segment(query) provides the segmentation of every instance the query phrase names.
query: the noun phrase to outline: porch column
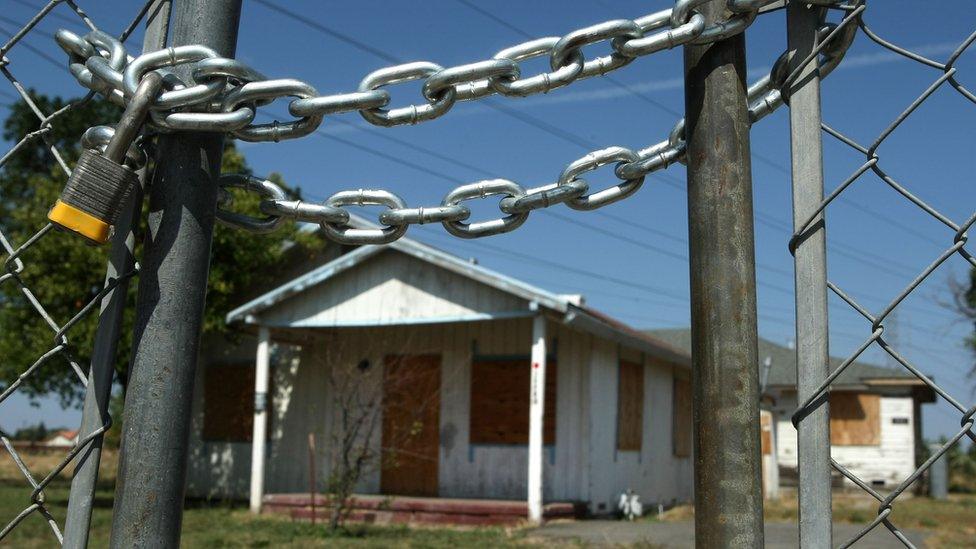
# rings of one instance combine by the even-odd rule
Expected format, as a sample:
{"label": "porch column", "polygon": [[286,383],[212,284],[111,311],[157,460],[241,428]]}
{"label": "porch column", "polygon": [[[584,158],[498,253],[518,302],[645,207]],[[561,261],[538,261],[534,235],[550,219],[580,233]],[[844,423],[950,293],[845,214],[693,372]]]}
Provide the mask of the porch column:
{"label": "porch column", "polygon": [[529,428],[528,461],[528,493],[527,498],[529,521],[537,524],[542,523],[543,507],[543,437],[546,358],[546,320],[543,315],[537,313],[533,320],[531,360]]}
{"label": "porch column", "polygon": [[258,340],[256,356],[252,454],[250,493],[250,510],[254,513],[260,513],[264,491],[265,448],[267,437],[267,416],[270,351],[270,332],[269,328],[261,326],[258,332]]}

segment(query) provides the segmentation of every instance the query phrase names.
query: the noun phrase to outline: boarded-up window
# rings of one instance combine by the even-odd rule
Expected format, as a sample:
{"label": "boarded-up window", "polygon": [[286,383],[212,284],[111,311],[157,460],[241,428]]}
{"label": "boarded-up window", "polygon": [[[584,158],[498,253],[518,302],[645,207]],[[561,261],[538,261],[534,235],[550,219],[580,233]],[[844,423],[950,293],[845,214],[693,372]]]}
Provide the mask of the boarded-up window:
{"label": "boarded-up window", "polygon": [[691,381],[686,379],[674,378],[673,387],[673,454],[677,457],[690,457],[692,450],[693,418]]}
{"label": "boarded-up window", "polygon": [[880,402],[880,395],[852,392],[831,392],[829,397],[831,445],[879,445],[881,441]]}
{"label": "boarded-up window", "polygon": [[644,370],[642,364],[628,361],[621,361],[619,367],[618,401],[617,412],[617,451],[641,451],[643,418],[644,382]]}
{"label": "boarded-up window", "polygon": [[[526,359],[476,360],[472,364],[469,437],[472,444],[528,444],[530,372],[530,360]],[[544,400],[543,440],[548,446],[555,443],[556,387],[556,361],[547,361]]]}
{"label": "boarded-up window", "polygon": [[768,411],[762,410],[760,413],[761,439],[761,455],[772,455],[772,413]]}
{"label": "boarded-up window", "polygon": [[[253,364],[209,365],[205,370],[204,391],[204,416],[202,437],[205,441],[224,442],[250,442],[253,437],[253,427],[255,368]],[[269,390],[269,410],[271,391]],[[268,429],[269,436],[272,429]]]}

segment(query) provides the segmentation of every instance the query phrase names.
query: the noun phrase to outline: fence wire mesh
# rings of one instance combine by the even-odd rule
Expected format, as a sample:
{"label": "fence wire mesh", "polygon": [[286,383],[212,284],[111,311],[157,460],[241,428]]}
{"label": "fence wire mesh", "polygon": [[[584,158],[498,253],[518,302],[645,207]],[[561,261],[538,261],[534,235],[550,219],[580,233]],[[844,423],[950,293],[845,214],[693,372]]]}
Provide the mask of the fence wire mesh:
{"label": "fence wire mesh", "polygon": [[[918,184],[901,182],[884,169],[882,148],[886,141],[912,116],[921,116],[918,109],[937,93],[956,93],[970,106],[976,102],[976,96],[960,82],[957,62],[976,40],[976,30],[961,40],[943,62],[892,43],[873,30],[868,21],[872,12],[867,6],[854,4],[847,12],[841,25],[857,25],[860,35],[882,48],[934,73],[931,82],[869,142],[862,142],[826,123],[821,124],[823,134],[846,149],[864,157],[864,161],[825,197],[815,212],[799,225],[790,242],[790,250],[795,251],[818,223],[821,215],[829,219],[830,206],[844,200],[856,183],[873,175],[898,197],[944,226],[948,243],[918,274],[879,311],[873,312],[839,284],[826,280],[826,287],[870,323],[870,333],[844,361],[825,378],[813,395],[801,403],[792,418],[799,429],[813,411],[828,404],[827,394],[836,386],[838,378],[868,350],[875,346],[922,382],[959,414],[960,429],[885,495],[873,486],[869,480],[858,476],[850,465],[846,467],[833,458],[829,462],[835,470],[878,502],[877,516],[853,537],[842,541],[841,547],[851,546],[882,524],[905,546],[914,547],[913,543],[890,518],[898,498],[904,495],[932,465],[965,437],[975,441],[976,406],[970,394],[957,394],[963,388],[955,387],[956,394],[939,384],[898,349],[898,343],[893,337],[885,338],[885,320],[891,320],[898,307],[953,256],[958,255],[970,266],[976,267],[976,259],[966,248],[967,232],[976,220],[976,212],[962,220],[956,221],[920,197]],[[799,459],[799,468],[815,466],[801,453]],[[816,291],[800,286],[796,292]],[[803,491],[801,486],[800,507],[804,508]],[[934,163],[943,159],[928,157]],[[831,238],[826,246],[831,249]]]}
{"label": "fence wire mesh", "polygon": [[[38,356],[0,356],[0,362],[24,365],[16,379],[1,380],[0,409],[9,404],[8,399],[27,384],[44,369],[69,368],[83,391],[89,382],[88,365],[79,357],[91,356],[91,339],[69,339],[72,329],[95,312],[111,292],[136,274],[133,270],[108,278],[100,288],[97,282],[90,293],[70,297],[75,306],[69,318],[58,318],[31,287],[55,269],[71,269],[70,265],[32,264],[32,252],[41,242],[64,237],[49,222],[26,228],[29,236],[23,237],[25,227],[11,229],[9,219],[0,219],[0,257],[4,266],[0,279],[0,308],[20,308],[27,311],[49,328],[52,335],[50,348]],[[48,150],[57,168],[39,175],[54,174],[62,184],[70,176],[73,159],[62,153],[51,135],[67,113],[91,101],[96,94],[92,92],[51,112],[44,112],[44,102],[37,101],[31,87],[17,77],[15,64],[7,57],[11,52],[26,51],[50,61],[55,60],[43,50],[24,41],[32,33],[49,34],[39,28],[39,24],[50,18],[60,19],[62,23],[72,17],[91,30],[98,30],[96,24],[74,0],[52,0],[41,6],[18,0],[19,5],[36,10],[33,16],[8,37],[0,48],[0,71],[13,91],[2,95],[27,106],[37,121],[36,128],[20,136],[0,158],[0,193],[7,207],[17,207],[4,187],[9,180],[7,169],[12,160],[31,147],[42,146]],[[54,504],[45,497],[45,489],[103,434],[111,425],[111,419],[106,413],[97,429],[79,433],[73,448],[50,470],[38,470],[29,466],[28,461],[12,440],[9,433],[0,432],[0,440],[6,450],[5,459],[10,459],[22,475],[27,489],[24,508],[12,517],[0,517],[4,525],[0,533],[1,541],[33,514],[40,515],[59,544],[63,542],[62,525],[55,517],[53,505],[63,505],[60,497]],[[133,33],[154,2],[145,3],[119,36],[123,42]],[[73,272],[72,276],[87,277],[95,282],[105,271],[83,273]],[[5,16],[3,20],[10,25],[21,22]],[[84,498],[90,503],[94,496],[93,489]]]}
{"label": "fence wire mesh", "polygon": [[[879,502],[877,517],[842,546],[850,546],[881,524],[907,546],[913,545],[890,518],[896,502],[934,463],[965,436],[976,442],[976,402],[968,405],[962,396],[951,394],[898,351],[897,344],[884,338],[885,323],[902,303],[955,254],[975,268],[976,259],[966,248],[968,230],[976,220],[976,211],[965,220],[955,221],[912,192],[910,185],[898,181],[884,170],[879,150],[898,128],[935,94],[944,89],[957,94],[970,104],[976,103],[976,95],[960,83],[956,62],[976,40],[976,31],[965,38],[943,62],[893,44],[874,32],[864,19],[870,12],[864,3],[853,2],[833,34],[855,26],[866,39],[935,73],[932,82],[867,145],[824,123],[823,133],[864,158],[863,162],[824,199],[815,213],[792,235],[791,250],[801,245],[805,234],[854,184],[872,173],[893,192],[944,226],[951,241],[923,270],[876,314],[837,284],[827,280],[827,287],[871,324],[870,334],[821,384],[814,395],[800,404],[793,418],[798,427],[812,411],[827,404],[827,395],[841,374],[874,345],[879,348],[959,412],[960,429],[910,475],[885,495],[845,466],[831,459],[832,467]],[[44,368],[68,368],[82,389],[90,382],[89,369],[78,350],[91,348],[94,341],[68,338],[74,328],[100,308],[107,296],[137,273],[133,270],[107,278],[103,286],[76,298],[73,313],[60,319],[32,287],[37,279],[58,266],[32,263],[32,252],[40,243],[60,236],[50,223],[39,224],[27,234],[11,230],[0,217],[0,243],[4,268],[0,277],[0,308],[21,307],[49,328],[52,335],[50,348],[35,356],[0,356],[0,362],[23,364],[16,379],[1,380],[0,407]],[[14,32],[0,48],[0,71],[14,91],[8,95],[27,106],[37,121],[35,128],[21,135],[0,158],[0,197],[4,192],[2,177],[7,164],[25,149],[42,143],[49,151],[62,184],[71,173],[72,159],[60,151],[51,135],[62,116],[96,98],[94,92],[51,112],[45,112],[30,90],[17,76],[7,54],[20,48],[45,56],[23,40],[48,17],[71,15],[92,31],[99,28],[74,0],[51,0]],[[77,444],[51,470],[32,470],[7,433],[0,433],[0,441],[23,478],[26,491],[24,506],[13,518],[1,517],[0,541],[35,513],[46,522],[52,536],[60,543],[64,542],[62,530],[44,490],[112,425],[106,414],[96,429],[79,433]],[[124,43],[154,5],[154,0],[139,4],[138,13],[118,36]],[[94,495],[94,484],[87,496],[89,503]],[[103,273],[83,273],[94,278]],[[800,455],[800,468],[804,467],[804,455]],[[785,80],[793,83],[796,73]],[[19,5],[34,5],[20,0]]]}

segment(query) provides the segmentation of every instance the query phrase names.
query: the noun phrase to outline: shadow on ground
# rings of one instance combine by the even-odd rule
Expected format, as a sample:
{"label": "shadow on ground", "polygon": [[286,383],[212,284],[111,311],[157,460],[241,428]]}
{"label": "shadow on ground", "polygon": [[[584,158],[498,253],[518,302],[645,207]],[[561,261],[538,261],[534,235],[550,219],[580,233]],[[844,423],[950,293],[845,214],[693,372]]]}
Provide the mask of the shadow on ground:
{"label": "shadow on ground", "polygon": [[[672,548],[694,547],[694,523],[690,521],[674,522],[641,521],[631,522],[604,520],[582,521],[551,523],[532,531],[528,536],[545,541],[566,540],[576,539],[587,544],[604,545],[637,544],[650,544],[657,547]],[[789,522],[767,522],[765,526],[765,548],[793,548],[797,546],[797,524]],[[875,529],[857,543],[856,547],[866,549],[901,548],[905,546],[882,526]],[[864,525],[844,524],[834,524],[834,544],[850,539],[862,529]],[[904,531],[912,543],[923,548],[925,534],[917,531]]]}

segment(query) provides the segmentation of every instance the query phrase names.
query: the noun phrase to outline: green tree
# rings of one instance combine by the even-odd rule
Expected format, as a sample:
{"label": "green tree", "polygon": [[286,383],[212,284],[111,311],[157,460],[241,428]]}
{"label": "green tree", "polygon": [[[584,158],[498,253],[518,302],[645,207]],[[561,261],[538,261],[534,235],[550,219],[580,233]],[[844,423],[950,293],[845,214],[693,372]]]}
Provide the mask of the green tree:
{"label": "green tree", "polygon": [[[974,330],[966,339],[965,344],[971,351],[976,352],[976,267],[968,271],[968,278],[963,284],[953,277],[949,279],[950,292],[953,297],[953,301],[949,307],[973,323]],[[976,363],[972,363],[969,372],[970,377],[976,377]]]}
{"label": "green tree", "polygon": [[34,425],[30,425],[17,429],[12,437],[16,440],[28,441],[35,442],[39,442],[47,439],[52,432],[56,432],[62,429],[48,429],[43,421],[42,421]]}
{"label": "green tree", "polygon": [[[14,247],[21,244],[45,225],[47,213],[62,189],[66,177],[50,148],[55,145],[70,168],[80,155],[79,137],[89,126],[114,123],[119,118],[120,109],[102,100],[76,104],[58,117],[42,138],[25,142],[10,156],[0,170],[0,229]],[[254,234],[218,224],[215,230],[204,327],[208,334],[223,333],[231,337],[223,320],[226,313],[263,279],[276,273],[289,243],[314,247],[312,236],[298,232],[295,223],[287,222],[272,234]],[[91,247],[74,235],[55,231],[28,248],[21,257],[25,268],[19,278],[60,327],[71,318],[101,290],[109,246]],[[55,345],[53,329],[37,314],[19,283],[9,280],[0,284],[0,384],[8,384]],[[29,395],[58,394],[64,405],[79,403],[83,388],[63,354],[57,354],[26,379],[23,388]],[[3,127],[3,138],[12,144],[39,128],[39,120],[29,106],[20,101],[11,106]],[[86,370],[97,320],[97,309],[69,330],[70,354]],[[123,387],[131,345],[134,296],[138,285],[134,280],[130,287],[116,366]],[[222,173],[251,173],[243,154],[228,140],[222,160]],[[234,210],[258,215],[259,197],[232,190]],[[42,112],[54,112],[70,104],[58,97],[48,97],[31,92]],[[136,258],[141,256],[142,225],[138,226]],[[273,174],[269,178],[284,186],[279,175]],[[297,198],[300,194],[297,188],[289,192]]]}

